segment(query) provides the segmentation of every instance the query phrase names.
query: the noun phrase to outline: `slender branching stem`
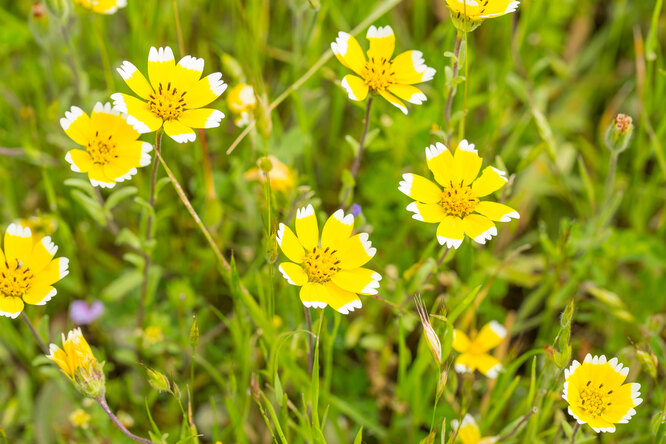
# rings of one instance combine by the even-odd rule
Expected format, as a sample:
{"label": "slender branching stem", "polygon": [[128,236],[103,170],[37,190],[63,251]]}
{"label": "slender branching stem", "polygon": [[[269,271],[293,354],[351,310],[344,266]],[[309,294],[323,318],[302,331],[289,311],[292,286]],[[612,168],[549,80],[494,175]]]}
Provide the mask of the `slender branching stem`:
{"label": "slender branching stem", "polygon": [[[373,100],[373,96],[369,95],[365,111],[363,131],[359,140],[359,146],[357,154],[350,169],[350,174],[354,181],[355,182],[361,163],[365,148],[365,142],[369,127],[370,113]],[[341,205],[346,205],[348,200],[354,189],[355,183],[352,185],[345,186],[344,192],[341,201]]]}
{"label": "slender branching stem", "polygon": [[148,444],[154,444],[151,440],[139,437],[131,433],[120,421],[110,409],[103,394],[94,400],[96,400],[100,406],[111,419],[116,426],[127,436],[131,439],[137,442]]}
{"label": "slender branching stem", "polygon": [[49,350],[48,348],[37,332],[35,328],[23,310],[20,316],[24,322],[28,327],[39,346],[42,350],[44,354],[49,355]]}
{"label": "slender branching stem", "polygon": [[573,428],[571,439],[571,444],[575,444],[578,431],[580,427],[580,423],[576,422],[576,423]]}

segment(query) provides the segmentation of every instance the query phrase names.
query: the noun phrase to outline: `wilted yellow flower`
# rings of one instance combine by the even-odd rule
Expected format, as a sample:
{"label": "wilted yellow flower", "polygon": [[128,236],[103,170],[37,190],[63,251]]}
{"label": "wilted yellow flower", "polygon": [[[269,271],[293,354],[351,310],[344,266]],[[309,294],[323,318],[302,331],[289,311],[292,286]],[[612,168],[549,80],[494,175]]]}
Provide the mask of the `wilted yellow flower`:
{"label": "wilted yellow flower", "polygon": [[[293,188],[295,184],[294,174],[288,167],[273,155],[270,155],[257,160],[257,167],[253,167],[244,174],[245,180],[258,180],[264,184],[268,178],[271,189],[278,191],[285,191]],[[267,164],[270,168],[267,174],[265,171]]]}
{"label": "wilted yellow flower", "polygon": [[582,364],[575,360],[569,368],[565,370],[565,380],[563,392],[563,397],[569,404],[568,412],[581,424],[587,423],[595,432],[616,432],[615,424],[627,423],[636,412],[634,408],[643,402],[640,396],[640,383],[624,383],[629,371],[629,367],[623,367],[616,357],[608,361],[605,356],[594,356],[587,354]]}
{"label": "wilted yellow flower", "polygon": [[22,312],[25,303],[33,305],[44,305],[56,295],[57,291],[52,285],[63,278],[68,274],[69,259],[63,257],[52,259],[57,251],[57,247],[48,236],[37,240],[33,238],[31,229],[18,224],[10,224],[5,232],[4,241],[4,252],[0,249],[0,316],[15,318]]}
{"label": "wilted yellow flower", "polygon": [[481,21],[485,19],[501,16],[516,11],[519,5],[520,1],[502,0],[446,0],[447,5],[456,19],[471,21]]}
{"label": "wilted yellow flower", "polygon": [[127,4],[127,0],[75,0],[75,3],[80,5],[94,12],[101,14],[112,14],[116,12],[119,8],[124,8]]}
{"label": "wilted yellow flower", "polygon": [[489,378],[495,379],[502,367],[498,359],[488,353],[492,349],[499,345],[506,335],[506,329],[496,321],[492,321],[483,327],[479,333],[470,339],[465,333],[457,329],[454,330],[453,341],[452,347],[460,354],[455,362],[455,370],[458,372],[472,372],[477,369]]}
{"label": "wilted yellow flower", "polygon": [[69,416],[69,420],[71,424],[75,427],[79,427],[86,430],[89,426],[89,422],[91,418],[90,415],[81,409],[74,410]]}
{"label": "wilted yellow flower", "polygon": [[508,222],[512,219],[519,219],[518,212],[503,204],[478,199],[492,193],[503,187],[508,181],[505,172],[490,166],[486,167],[477,179],[483,160],[473,145],[464,140],[459,143],[454,156],[441,142],[425,148],[428,167],[434,175],[435,179],[443,189],[424,177],[414,174],[403,174],[403,179],[399,185],[399,190],[416,201],[409,204],[406,209],[414,213],[412,218],[423,222],[439,224],[436,235],[440,244],[457,249],[462,244],[465,234],[479,243],[484,244],[498,233],[493,221]]}
{"label": "wilted yellow flower", "polygon": [[466,414],[463,419],[462,424],[461,424],[456,420],[451,420],[451,426],[454,434],[457,429],[457,437],[464,444],[491,444],[498,441],[498,437],[482,437],[480,430],[474,419],[470,414]]}
{"label": "wilted yellow flower", "polygon": [[415,298],[416,307],[426,338],[428,345],[438,366],[441,366],[442,362],[441,342],[430,322],[429,314],[420,295],[416,295]]}
{"label": "wilted yellow flower", "polygon": [[367,60],[357,40],[347,32],[340,32],[335,42],[331,43],[332,51],[343,65],[352,70],[358,75],[346,75],[341,83],[351,100],[360,101],[364,100],[370,92],[378,93],[406,115],[408,110],[400,99],[419,105],[428,100],[422,91],[412,85],[432,80],[436,70],[425,65],[421,52],[412,50],[404,52],[392,59],[395,46],[395,36],[391,26],[379,27],[371,26],[368,30],[366,37],[370,43]]}
{"label": "wilted yellow flower", "polygon": [[163,127],[166,134],[178,143],[191,142],[197,138],[192,128],[211,128],[218,127],[224,115],[221,111],[210,108],[202,108],[219,97],[227,86],[221,79],[223,74],[216,72],[200,80],[204,66],[204,60],[187,55],[176,64],[170,47],[160,48],[151,47],[148,59],[148,72],[150,83],[132,63],[125,61],[117,70],[125,82],[142,100],[128,94],[116,93],[111,95],[116,109],[129,115],[128,121],[140,133],[150,133]]}
{"label": "wilted yellow flower", "polygon": [[252,113],[256,106],[257,100],[252,86],[244,83],[239,83],[230,90],[227,96],[227,102],[230,109],[236,116],[234,122],[236,126],[241,127],[245,126],[250,122]]}
{"label": "wilted yellow flower", "polygon": [[103,364],[98,363],[89,345],[83,336],[80,327],[68,332],[67,338],[63,333],[62,338],[63,349],[52,343],[49,348],[50,354],[46,357],[55,362],[60,368],[63,373],[74,383],[81,393],[92,398],[96,398],[104,395],[105,383],[105,377],[102,369]]}
{"label": "wilted yellow flower", "polygon": [[98,102],[94,107],[90,117],[78,107],[73,106],[60,121],[62,127],[68,136],[75,142],[86,149],[72,149],[66,154],[65,159],[71,166],[71,171],[86,173],[92,185],[104,188],[113,188],[117,182],[131,179],[137,172],[137,168],[149,165],[151,161],[151,157],[149,153],[152,149],[152,144],[138,140],[139,134],[118,111],[113,110],[110,103],[103,104]]}
{"label": "wilted yellow flower", "polygon": [[325,224],[320,239],[317,219],[312,205],[297,210],[296,221],[296,230],[298,237],[285,225],[280,222],[277,234],[277,242],[283,252],[292,262],[284,262],[279,265],[279,270],[290,284],[300,286],[300,299],[306,307],[324,308],[328,305],[344,315],[363,306],[357,294],[374,295],[378,293],[380,274],[372,270],[361,267],[376,254],[376,249],[371,246],[367,233],[362,233],[352,236],[354,218],[352,214],[345,215],[341,209],[332,214]]}

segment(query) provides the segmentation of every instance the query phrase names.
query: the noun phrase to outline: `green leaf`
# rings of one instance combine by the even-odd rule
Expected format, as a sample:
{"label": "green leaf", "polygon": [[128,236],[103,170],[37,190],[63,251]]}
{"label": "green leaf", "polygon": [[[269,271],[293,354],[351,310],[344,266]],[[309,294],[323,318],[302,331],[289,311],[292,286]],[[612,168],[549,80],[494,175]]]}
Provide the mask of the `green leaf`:
{"label": "green leaf", "polygon": [[353,444],[361,444],[362,442],[362,438],[363,426],[361,426],[355,437]]}
{"label": "green leaf", "polygon": [[138,189],[132,186],[126,186],[128,187],[121,188],[110,194],[105,203],[104,207],[106,211],[110,211],[122,201],[137,193]]}

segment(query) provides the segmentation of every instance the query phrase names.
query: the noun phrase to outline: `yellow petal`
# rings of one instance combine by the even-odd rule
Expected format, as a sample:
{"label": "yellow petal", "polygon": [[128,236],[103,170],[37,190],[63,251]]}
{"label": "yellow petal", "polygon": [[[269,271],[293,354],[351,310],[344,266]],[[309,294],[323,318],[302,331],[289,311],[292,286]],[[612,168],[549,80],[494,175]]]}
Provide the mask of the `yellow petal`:
{"label": "yellow petal", "polygon": [[339,32],[335,42],[331,43],[331,48],[337,59],[345,66],[360,75],[364,67],[366,60],[362,50],[357,40],[352,36],[345,32]]}
{"label": "yellow petal", "polygon": [[292,261],[298,263],[302,263],[304,258],[305,252],[302,246],[296,236],[289,227],[282,223],[280,223],[277,231],[276,238],[278,244],[285,255]]}
{"label": "yellow petal", "polygon": [[328,292],[321,283],[311,283],[309,282],[302,286],[299,295],[301,301],[305,307],[324,308],[328,305]]}
{"label": "yellow petal", "polygon": [[379,282],[382,278],[380,274],[372,270],[364,268],[354,268],[356,269],[344,270],[345,269],[339,271],[331,278],[332,282],[341,288],[350,292],[371,295],[376,295],[378,292]]}
{"label": "yellow petal", "polygon": [[60,119],[60,124],[65,132],[73,141],[82,146],[86,146],[91,136],[90,118],[87,114],[83,112],[81,108],[74,106],[72,106],[70,110],[65,113],[65,117]]}
{"label": "yellow petal", "polygon": [[302,267],[292,262],[284,262],[279,265],[279,270],[282,274],[285,279],[292,285],[301,286],[305,285],[308,281],[308,277],[306,273]]}
{"label": "yellow petal", "polygon": [[376,248],[372,247],[372,243],[368,240],[369,236],[367,233],[360,233],[360,234],[353,236],[345,241],[340,245],[336,255],[340,262],[339,267],[342,269],[354,269],[362,266],[370,260],[376,253]]}
{"label": "yellow petal", "polygon": [[413,86],[405,84],[396,84],[388,87],[388,90],[399,98],[404,100],[410,103],[420,105],[428,99],[423,92],[419,89]]}
{"label": "yellow petal", "polygon": [[354,223],[354,218],[352,214],[345,215],[343,210],[339,209],[329,217],[324,226],[322,231],[321,244],[323,248],[337,249],[341,243],[345,241],[350,237]]}
{"label": "yellow petal", "polygon": [[519,219],[520,217],[517,211],[506,205],[495,202],[487,201],[481,201],[476,205],[475,211],[489,218],[494,221],[508,222],[512,219]]}
{"label": "yellow petal", "polygon": [[44,305],[56,295],[57,293],[56,289],[50,286],[39,286],[31,285],[28,291],[24,294],[22,298],[25,303],[33,305]]}
{"label": "yellow petal", "polygon": [[479,354],[470,359],[474,359],[476,368],[483,374],[491,379],[495,379],[498,375],[502,367],[500,361],[492,355],[486,354]]}
{"label": "yellow petal", "polygon": [[50,286],[65,277],[69,272],[69,258],[60,257],[53,260],[41,271],[34,276],[31,286],[38,287],[45,287]]}
{"label": "yellow petal", "polygon": [[212,128],[219,127],[221,121],[225,116],[221,111],[210,108],[200,108],[198,109],[194,109],[186,110],[178,117],[178,121],[187,126],[193,128]]}
{"label": "yellow petal", "polygon": [[307,207],[297,209],[296,220],[296,232],[301,245],[307,250],[311,251],[319,244],[319,233],[317,219],[313,207],[310,203]]}
{"label": "yellow petal", "polygon": [[165,121],[163,125],[165,133],[172,138],[175,142],[181,143],[192,142],[196,140],[196,133],[190,127],[185,125],[177,120],[172,120],[170,121]]}
{"label": "yellow petal", "polygon": [[324,290],[326,301],[332,308],[345,315],[354,310],[362,307],[361,301],[357,294],[343,289],[339,287],[332,282],[329,282],[324,285]]}
{"label": "yellow petal", "polygon": [[496,321],[491,321],[483,327],[476,337],[474,338],[472,346],[474,350],[486,352],[498,346],[506,336],[506,328]]}
{"label": "yellow petal", "polygon": [[408,173],[402,175],[403,179],[399,184],[399,190],[411,198],[424,203],[437,204],[441,199],[442,191],[439,187],[429,180],[419,175]]}
{"label": "yellow petal", "polygon": [[[481,440],[481,434],[477,424],[471,415],[466,414],[463,419],[462,423],[458,429],[458,437],[462,442],[464,444],[480,444]],[[452,430],[454,430],[458,427],[456,423],[455,427],[452,420]]]}
{"label": "yellow petal", "polygon": [[452,347],[458,352],[462,353],[468,350],[471,344],[469,337],[462,331],[454,328],[453,340]]}
{"label": "yellow petal", "polygon": [[378,60],[384,59],[388,61],[392,57],[395,46],[395,34],[390,26],[379,27],[371,26],[370,27],[367,32],[366,37],[370,43],[369,49],[367,53],[369,58],[374,58]]}
{"label": "yellow petal", "polygon": [[104,188],[112,188],[115,186],[115,182],[112,178],[107,176],[104,170],[103,165],[97,164],[92,164],[91,168],[88,172],[88,176],[90,180],[92,185],[96,187],[98,186]]}
{"label": "yellow petal", "polygon": [[117,70],[125,82],[132,91],[144,100],[148,100],[154,90],[148,81],[138,69],[133,64],[128,61],[124,61],[122,65]]}
{"label": "yellow petal", "polygon": [[28,262],[30,258],[30,254],[33,246],[32,235],[30,228],[17,224],[12,223],[8,227],[5,233],[4,240],[4,252],[6,261],[10,264],[16,262]]}
{"label": "yellow petal", "polygon": [[464,231],[462,221],[459,217],[451,216],[449,215],[444,218],[437,227],[437,238],[440,245],[446,245],[447,247],[456,249],[460,247],[464,238]]}
{"label": "yellow petal", "polygon": [[471,214],[464,217],[462,221],[463,230],[468,236],[478,243],[483,244],[488,240],[497,235],[497,230],[494,224],[491,220],[484,216],[476,214]]}
{"label": "yellow petal", "polygon": [[450,151],[442,143],[438,142],[435,144],[430,146],[425,149],[428,168],[430,169],[434,176],[436,181],[443,187],[450,187],[453,179],[453,170],[454,166],[453,157]]}
{"label": "yellow petal", "polygon": [[12,296],[6,296],[0,293],[0,316],[14,318],[18,317],[23,310],[24,304],[21,298]]}
{"label": "yellow petal", "polygon": [[149,52],[148,63],[148,75],[152,86],[154,90],[158,90],[161,83],[165,87],[174,78],[175,62],[173,53],[170,47],[159,48],[151,47]]}
{"label": "yellow petal", "polygon": [[44,269],[50,262],[56,253],[58,248],[53,242],[50,236],[46,236],[38,241],[33,245],[30,258],[26,262],[30,269],[34,273],[38,273]]}
{"label": "yellow petal", "polygon": [[477,197],[483,197],[496,191],[503,187],[508,181],[506,177],[506,172],[502,171],[488,165],[483,171],[480,177],[477,178],[472,184],[472,190]]}
{"label": "yellow petal", "polygon": [[367,96],[369,88],[367,84],[363,80],[357,76],[353,75],[346,75],[341,82],[341,86],[345,89],[350,99],[356,101],[360,101],[364,100]]}
{"label": "yellow petal", "polygon": [[403,102],[399,100],[399,99],[387,91],[385,90],[379,90],[378,93],[390,103],[399,109],[406,115],[408,112],[407,108],[404,106]]}
{"label": "yellow petal", "polygon": [[222,74],[217,72],[207,76],[199,81],[195,82],[184,97],[186,102],[185,108],[190,109],[199,108],[207,105],[219,97],[224,92],[228,85],[222,80]]}
{"label": "yellow petal", "polygon": [[466,140],[462,140],[459,145],[454,155],[453,169],[454,175],[453,181],[457,184],[461,182],[461,185],[469,185],[477,178],[482,162],[482,158],[479,157],[476,149],[474,149],[474,144],[469,144]]}
{"label": "yellow petal", "polygon": [[414,213],[412,216],[413,219],[429,223],[438,223],[444,220],[446,214],[441,206],[437,204],[428,204],[417,202],[412,202],[405,208],[409,211]]}
{"label": "yellow petal", "polygon": [[425,65],[422,52],[410,50],[402,53],[394,58],[392,66],[394,71],[394,75],[393,79],[395,83],[402,84],[413,84],[420,83],[432,80],[436,71],[432,68]]}
{"label": "yellow petal", "polygon": [[128,114],[127,123],[132,126],[135,130],[141,134],[147,133],[155,131],[162,126],[162,119],[156,115],[152,113],[147,102],[143,102],[135,97],[125,94],[119,93],[115,93],[111,95],[114,104],[114,108],[123,113]]}
{"label": "yellow petal", "polygon": [[204,68],[204,62],[203,58],[198,58],[186,55],[179,61],[174,70],[173,81],[173,85],[178,89],[176,90],[186,91],[196,82],[200,79]]}

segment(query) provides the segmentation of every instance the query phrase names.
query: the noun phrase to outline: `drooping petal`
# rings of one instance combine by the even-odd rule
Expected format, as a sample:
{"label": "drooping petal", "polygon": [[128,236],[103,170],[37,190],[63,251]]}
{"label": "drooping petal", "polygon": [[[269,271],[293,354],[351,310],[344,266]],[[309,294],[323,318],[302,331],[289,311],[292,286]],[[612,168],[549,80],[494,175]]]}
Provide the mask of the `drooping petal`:
{"label": "drooping petal", "polygon": [[412,216],[413,219],[429,223],[439,223],[447,216],[440,204],[428,204],[417,202],[412,202],[405,208],[409,211],[414,213]]}
{"label": "drooping petal", "polygon": [[12,223],[8,227],[5,233],[4,240],[4,252],[6,261],[11,264],[15,261],[20,262],[24,262],[29,259],[33,244],[32,243],[32,234],[30,228],[18,224]]}
{"label": "drooping petal", "polygon": [[461,186],[470,184],[477,178],[482,162],[482,158],[478,155],[478,151],[474,148],[474,144],[469,144],[466,140],[462,140],[459,144],[454,156],[453,168],[454,176],[453,181],[457,184],[462,182]]}
{"label": "drooping petal", "polygon": [[278,244],[285,255],[292,261],[296,263],[302,263],[305,255],[305,251],[296,236],[291,229],[284,224],[280,223],[277,231],[276,238]]}
{"label": "drooping petal", "polygon": [[464,230],[462,224],[462,220],[458,217],[449,215],[444,218],[437,227],[437,238],[440,245],[446,245],[447,247],[456,249],[460,247],[464,238]]}
{"label": "drooping petal", "polygon": [[165,121],[163,125],[165,133],[172,138],[175,142],[181,143],[192,142],[196,140],[196,133],[190,127],[185,125],[177,120],[172,120],[170,121]]}
{"label": "drooping petal", "polygon": [[476,214],[471,214],[464,217],[462,221],[463,229],[468,236],[478,243],[483,244],[488,240],[497,235],[497,230],[493,222],[488,218],[484,216]]}
{"label": "drooping petal", "polygon": [[370,26],[365,37],[369,40],[369,49],[367,53],[369,58],[374,58],[377,60],[385,59],[386,61],[390,60],[393,54],[395,46],[395,36],[391,27],[389,26],[380,27]]}
{"label": "drooping petal", "polygon": [[408,173],[402,175],[403,179],[399,184],[399,191],[416,200],[424,203],[435,204],[441,200],[442,191],[439,187],[429,180],[419,175]]}
{"label": "drooping petal", "polygon": [[436,181],[443,187],[450,187],[453,179],[453,169],[454,167],[453,156],[446,146],[439,142],[435,144],[425,148],[427,164],[434,176]]}
{"label": "drooping petal", "polygon": [[399,109],[406,115],[408,112],[407,108],[404,105],[404,103],[392,94],[385,90],[378,90],[379,94],[390,103]]}
{"label": "drooping petal", "polygon": [[486,352],[498,346],[506,336],[506,328],[496,321],[491,321],[483,327],[473,341],[472,346],[475,350]]}
{"label": "drooping petal", "polygon": [[331,279],[336,285],[345,290],[355,293],[370,295],[378,294],[379,282],[382,278],[380,274],[372,270],[364,268],[354,268],[356,269],[342,270],[338,271]]}
{"label": "drooping petal", "polygon": [[360,101],[364,100],[367,96],[369,89],[368,85],[359,77],[355,75],[350,75],[345,76],[341,82],[341,86],[345,89],[350,99],[356,101]]}
{"label": "drooping petal", "polygon": [[119,111],[128,115],[127,119],[127,123],[131,125],[135,130],[141,134],[147,133],[155,131],[162,126],[162,119],[151,112],[148,103],[129,95],[120,93],[115,93],[110,96],[114,103],[114,108]]}
{"label": "drooping petal", "polygon": [[0,316],[9,317],[13,319],[19,316],[23,310],[24,304],[21,298],[12,296],[6,296],[0,293]]}
{"label": "drooping petal", "polygon": [[175,66],[172,85],[179,91],[186,91],[196,82],[200,79],[204,68],[204,58],[198,58],[186,55],[178,62],[179,63]]}
{"label": "drooping petal", "polygon": [[194,109],[186,110],[178,117],[178,121],[186,126],[193,128],[215,128],[220,126],[220,122],[225,116],[221,111],[210,108],[200,108],[198,109]]}
{"label": "drooping petal", "polygon": [[190,109],[199,108],[207,105],[219,97],[226,89],[227,85],[222,79],[222,75],[220,72],[216,72],[209,75],[193,84],[184,97],[186,103],[185,108]]}
{"label": "drooping petal", "polygon": [[56,253],[58,248],[53,242],[50,236],[46,236],[33,245],[30,259],[26,261],[28,266],[33,273],[38,273],[44,269],[52,259]]}
{"label": "drooping petal", "polygon": [[395,83],[402,84],[413,84],[420,83],[432,80],[436,71],[432,68],[425,65],[422,52],[411,50],[400,54],[393,59],[394,79]]}
{"label": "drooping petal", "polygon": [[323,227],[321,239],[321,244],[323,248],[337,249],[340,245],[350,237],[354,223],[354,218],[352,214],[345,215],[343,210],[339,209],[330,216]]}
{"label": "drooping petal", "polygon": [[76,106],[72,106],[70,110],[65,113],[65,117],[60,119],[61,126],[65,132],[73,141],[82,146],[86,146],[91,136],[90,118],[82,109]]}
{"label": "drooping petal", "polygon": [[489,218],[494,221],[508,222],[512,219],[519,219],[520,217],[517,211],[506,205],[500,203],[489,201],[481,201],[476,205],[475,211]]}
{"label": "drooping petal", "polygon": [[472,190],[477,197],[483,197],[496,191],[503,187],[508,181],[506,177],[506,172],[503,171],[490,166],[488,166],[483,171],[480,177],[477,178],[472,184]]}
{"label": "drooping petal", "polygon": [[351,35],[345,32],[339,32],[335,42],[331,43],[331,48],[337,59],[345,66],[360,75],[366,62],[365,57],[358,41]]}
{"label": "drooping petal", "polygon": [[70,165],[71,171],[86,173],[92,169],[92,162],[89,155],[85,150],[77,149],[73,149],[66,154],[65,159]]}
{"label": "drooping petal", "polygon": [[285,279],[292,285],[301,286],[305,285],[308,281],[308,277],[306,273],[302,267],[292,262],[284,262],[279,265],[279,270],[282,274]]}
{"label": "drooping petal", "polygon": [[33,284],[22,298],[26,304],[37,305],[44,305],[50,300],[57,294],[57,290],[51,286],[34,286]]}
{"label": "drooping petal", "polygon": [[165,87],[170,82],[173,77],[175,66],[175,61],[173,53],[170,47],[159,48],[151,47],[149,52],[148,63],[148,74],[150,82],[154,90],[158,91],[160,83]]}
{"label": "drooping petal", "polygon": [[420,105],[428,99],[419,88],[410,85],[404,84],[396,84],[388,87],[388,90],[399,98],[404,100],[410,103]]}
{"label": "drooping petal", "polygon": [[310,203],[307,207],[297,209],[296,220],[296,232],[301,245],[307,250],[312,250],[319,244],[319,232],[317,219],[313,207]]}
{"label": "drooping petal", "polygon": [[336,256],[340,262],[339,267],[342,269],[354,269],[362,266],[370,260],[376,253],[376,248],[372,247],[372,243],[368,240],[369,236],[367,233],[360,233],[360,234],[353,236],[342,243],[337,251]]}
{"label": "drooping petal", "polygon": [[153,91],[152,87],[148,81],[138,69],[133,64],[128,61],[124,61],[122,65],[117,70],[125,82],[132,91],[144,100],[148,100]]}

